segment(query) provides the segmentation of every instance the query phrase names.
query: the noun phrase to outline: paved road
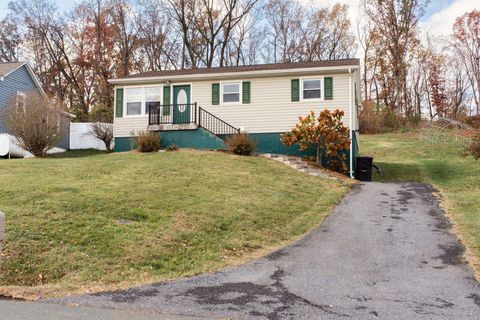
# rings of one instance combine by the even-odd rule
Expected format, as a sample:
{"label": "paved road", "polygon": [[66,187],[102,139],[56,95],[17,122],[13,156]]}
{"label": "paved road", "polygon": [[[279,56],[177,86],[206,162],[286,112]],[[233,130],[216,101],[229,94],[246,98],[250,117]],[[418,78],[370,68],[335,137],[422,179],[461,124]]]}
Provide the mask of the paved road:
{"label": "paved road", "polygon": [[0,319],[3,320],[131,320],[135,319],[148,320],[183,320],[206,319],[204,318],[198,318],[179,316],[160,314],[146,311],[140,312],[121,310],[116,310],[101,308],[66,306],[44,303],[25,302],[9,300],[0,300]]}
{"label": "paved road", "polygon": [[134,288],[127,291],[70,297],[53,301],[63,303],[75,303],[121,309],[140,309],[175,314],[196,315],[212,318],[255,319],[336,319],[341,318],[370,319],[478,319],[480,312],[480,285],[474,280],[472,271],[462,258],[464,248],[453,235],[448,232],[450,225],[439,208],[431,187],[419,184],[391,184],[369,183],[359,186],[344,199],[325,223],[301,240],[271,255],[236,268],[229,268],[219,272],[169,283],[161,283]]}

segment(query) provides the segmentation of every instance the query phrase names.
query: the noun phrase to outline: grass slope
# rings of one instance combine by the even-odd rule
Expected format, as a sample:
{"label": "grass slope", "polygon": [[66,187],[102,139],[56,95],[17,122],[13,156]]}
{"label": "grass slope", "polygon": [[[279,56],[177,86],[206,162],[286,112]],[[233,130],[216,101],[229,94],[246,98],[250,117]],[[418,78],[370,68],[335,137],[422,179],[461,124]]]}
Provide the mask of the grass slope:
{"label": "grass slope", "polygon": [[100,154],[96,152],[71,152],[46,159],[0,160],[0,207],[7,215],[6,238],[0,271],[0,293],[34,297],[38,294],[52,296],[88,290],[110,289],[144,282],[168,279],[211,271],[259,254],[299,237],[320,223],[348,188],[338,183],[305,175],[268,159],[253,157],[240,157],[217,152],[183,151],[179,152],[147,154]]}
{"label": "grass slope", "polygon": [[454,222],[456,231],[466,245],[468,257],[478,276],[480,275],[480,161],[475,161],[472,157],[464,158],[459,155],[462,148],[461,144],[454,144],[429,146],[419,141],[419,134],[414,132],[399,134],[367,135],[361,136],[360,143],[361,152],[365,155],[371,155],[375,157],[374,162],[379,165],[385,172],[381,175],[374,175],[374,180],[381,181],[410,181],[430,183],[439,189],[444,197],[443,202],[449,215]]}

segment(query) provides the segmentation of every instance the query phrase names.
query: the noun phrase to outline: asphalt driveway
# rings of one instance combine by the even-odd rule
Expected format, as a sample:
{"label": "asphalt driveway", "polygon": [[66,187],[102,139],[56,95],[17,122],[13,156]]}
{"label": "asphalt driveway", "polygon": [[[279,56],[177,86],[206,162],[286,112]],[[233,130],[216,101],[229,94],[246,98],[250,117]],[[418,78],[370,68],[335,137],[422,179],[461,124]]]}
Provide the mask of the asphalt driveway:
{"label": "asphalt driveway", "polygon": [[450,226],[432,193],[434,189],[424,184],[396,184],[368,183],[357,186],[339,205],[323,224],[298,242],[268,256],[239,267],[229,268],[219,272],[167,283],[161,283],[143,286],[120,292],[111,292],[63,298],[48,301],[69,304],[76,304],[120,309],[147,310],[161,313],[202,316],[207,318],[258,319],[331,319],[344,318],[367,319],[478,319],[480,312],[480,284],[474,280],[472,271],[463,258],[464,246],[449,232]]}

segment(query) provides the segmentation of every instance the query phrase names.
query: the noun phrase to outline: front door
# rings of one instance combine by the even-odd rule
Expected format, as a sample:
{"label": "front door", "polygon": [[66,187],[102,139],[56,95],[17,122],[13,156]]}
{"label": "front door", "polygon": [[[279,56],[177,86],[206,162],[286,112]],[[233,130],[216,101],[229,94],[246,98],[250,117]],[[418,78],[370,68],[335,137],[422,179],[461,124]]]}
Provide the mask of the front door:
{"label": "front door", "polygon": [[173,124],[186,123],[191,123],[190,114],[191,110],[190,109],[190,85],[183,85],[179,86],[173,86]]}

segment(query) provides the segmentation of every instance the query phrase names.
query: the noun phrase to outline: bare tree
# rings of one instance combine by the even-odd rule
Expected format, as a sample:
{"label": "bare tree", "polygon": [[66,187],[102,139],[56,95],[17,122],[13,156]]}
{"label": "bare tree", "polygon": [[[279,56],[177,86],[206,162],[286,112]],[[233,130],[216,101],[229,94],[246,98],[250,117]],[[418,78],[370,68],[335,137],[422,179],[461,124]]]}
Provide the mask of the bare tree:
{"label": "bare tree", "polygon": [[178,69],[179,67],[181,44],[177,39],[172,17],[168,15],[164,7],[165,3],[161,1],[151,0],[143,0],[139,2],[139,13],[136,17],[135,24],[139,38],[139,49],[144,58],[145,62],[142,71],[149,71],[171,69]]}
{"label": "bare tree", "polygon": [[455,56],[447,58],[449,59],[447,65],[449,68],[449,75],[447,78],[448,83],[447,86],[449,101],[449,107],[450,111],[454,118],[456,118],[460,115],[465,114],[469,108],[471,102],[468,95],[469,90],[471,90],[471,82],[469,81],[467,73],[463,67],[462,62],[458,60]]}
{"label": "bare tree", "polygon": [[472,93],[476,107],[476,115],[480,114],[480,26],[480,10],[475,10],[465,14],[457,19],[454,26],[453,41],[453,46],[456,50],[456,55],[464,64],[467,76],[470,82]]}
{"label": "bare tree", "polygon": [[272,62],[276,63],[283,62],[293,62],[298,61],[297,52],[301,51],[301,40],[303,36],[301,23],[305,17],[305,11],[298,1],[282,0],[271,0],[265,5],[264,9],[268,26],[268,38],[267,59]]}
{"label": "bare tree", "polygon": [[22,19],[31,33],[33,38],[42,46],[52,65],[61,76],[65,86],[69,91],[70,106],[76,109],[79,116],[83,116],[88,115],[91,96],[87,91],[89,89],[78,75],[83,71],[82,68],[78,68],[78,64],[73,53],[74,47],[79,45],[72,42],[73,37],[68,33],[73,25],[69,19],[59,19],[54,16],[55,8],[52,3],[47,0],[34,0],[30,1],[22,0],[17,0],[17,2],[11,2],[10,7],[12,11],[18,14]]}
{"label": "bare tree", "polygon": [[426,4],[420,0],[412,0],[408,1],[396,0],[364,0],[364,8],[367,15],[373,25],[377,38],[375,43],[376,47],[376,53],[381,58],[379,72],[381,72],[378,79],[382,86],[383,94],[382,94],[385,104],[393,110],[402,114],[409,110],[407,106],[408,100],[407,84],[408,62],[409,55],[415,48],[418,42],[417,33],[417,28],[419,20],[424,13]]}
{"label": "bare tree", "polygon": [[16,97],[11,100],[5,110],[5,124],[9,133],[17,139],[19,146],[33,154],[34,156],[41,157],[45,156],[49,150],[58,145],[66,133],[65,127],[61,125],[61,117],[65,116],[61,106],[52,100],[45,97],[37,91],[32,91],[21,97]]}
{"label": "bare tree", "polygon": [[333,60],[351,57],[356,50],[355,38],[351,31],[351,23],[348,17],[348,5],[336,4],[330,7],[318,7],[312,3],[308,7],[295,0],[269,0],[264,7],[266,20],[268,24],[267,59],[274,62],[316,61],[325,60]]}
{"label": "bare tree", "polygon": [[314,61],[317,60],[333,60],[351,57],[356,50],[356,45],[355,38],[351,31],[351,23],[348,17],[348,5],[342,5],[337,3],[330,8],[326,7],[315,10],[310,10],[305,14],[306,18],[303,28],[303,44],[306,57],[302,57],[302,60]]}
{"label": "bare tree", "polygon": [[0,21],[0,62],[5,61],[14,61],[18,60],[18,49],[21,42],[21,37],[20,32],[16,23],[8,18],[6,18]]}
{"label": "bare tree", "polygon": [[225,53],[228,47],[233,30],[252,9],[259,0],[168,0],[173,18],[177,21],[178,27],[183,38],[184,52],[182,59],[182,68],[188,66],[194,68],[203,67],[212,67],[216,64],[220,66],[225,66]]}
{"label": "bare tree", "polygon": [[87,134],[92,136],[104,142],[107,153],[112,151],[111,145],[113,140],[113,124],[109,123],[101,122],[94,122],[90,124],[90,130]]}
{"label": "bare tree", "polygon": [[138,46],[139,40],[135,23],[135,17],[129,0],[111,0],[111,11],[116,33],[116,43],[118,54],[118,65],[117,76],[126,76],[130,74],[130,71],[134,62],[134,53]]}

